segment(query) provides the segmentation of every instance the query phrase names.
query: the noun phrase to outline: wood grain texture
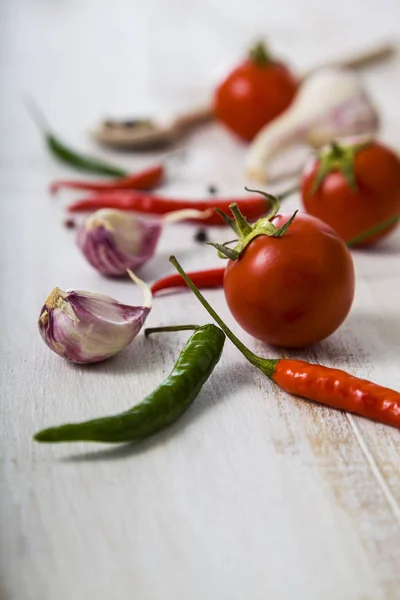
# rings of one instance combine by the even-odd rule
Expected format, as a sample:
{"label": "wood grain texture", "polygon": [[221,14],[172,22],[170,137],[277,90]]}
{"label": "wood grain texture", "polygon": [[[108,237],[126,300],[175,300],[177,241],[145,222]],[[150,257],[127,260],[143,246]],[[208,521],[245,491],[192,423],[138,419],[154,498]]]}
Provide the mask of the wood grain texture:
{"label": "wood grain texture", "polygon": [[[0,9],[1,62],[0,171],[1,365],[2,369],[0,439],[0,600],[109,600],[188,600],[265,600],[395,600],[400,597],[400,431],[289,397],[272,386],[228,344],[214,375],[190,410],[172,427],[140,445],[115,447],[90,444],[43,446],[33,444],[32,433],[44,426],[109,414],[136,403],[167,375],[187,336],[183,333],[137,340],[114,360],[88,368],[69,365],[47,350],[38,333],[36,321],[42,303],[54,286],[99,290],[129,303],[139,301],[139,291],[128,282],[103,279],[85,263],[73,242],[73,233],[62,226],[63,207],[73,196],[67,193],[52,201],[46,191],[50,179],[71,174],[48,157],[19,100],[26,89],[36,97],[60,133],[82,148],[94,150],[84,132],[104,114],[139,114],[171,112],[204,103],[217,76],[258,35],[267,35],[272,47],[300,70],[390,36],[399,37],[399,8],[397,0],[327,3],[287,0],[278,3],[164,0],[102,2],[3,0]],[[400,233],[396,233],[375,251],[354,251],[358,285],[353,311],[338,333],[312,349],[287,355],[322,362],[399,389]],[[244,147],[216,125],[210,125],[182,142],[187,154],[165,191],[196,197],[212,182],[225,194],[242,192]],[[193,226],[172,226],[162,235],[157,256],[140,272],[149,282],[172,270],[167,255],[175,253],[187,269],[217,264],[213,248],[200,248],[193,241]],[[382,139],[400,148],[399,60],[364,74],[383,115]],[[183,293],[155,301],[148,325],[209,320],[193,296]],[[211,291],[206,296],[246,343],[262,354],[279,355],[240,332],[227,312],[221,291]],[[133,170],[154,160],[150,155],[118,156],[102,151],[102,156],[115,159]],[[296,196],[287,203],[288,210],[299,204]],[[223,239],[223,229],[214,231],[215,240]]]}

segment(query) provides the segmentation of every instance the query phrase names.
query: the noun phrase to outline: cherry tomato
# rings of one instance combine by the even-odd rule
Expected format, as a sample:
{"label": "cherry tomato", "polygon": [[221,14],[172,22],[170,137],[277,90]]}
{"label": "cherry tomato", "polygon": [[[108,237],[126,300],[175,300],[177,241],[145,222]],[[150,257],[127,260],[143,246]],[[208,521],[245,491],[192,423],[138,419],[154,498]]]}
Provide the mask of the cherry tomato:
{"label": "cherry tomato", "polygon": [[[301,347],[319,342],[334,332],[343,322],[351,307],[354,295],[354,271],[352,258],[343,240],[326,224],[310,215],[298,213],[286,233],[280,238],[260,235],[250,242],[238,260],[228,262],[224,276],[224,290],[227,303],[235,319],[253,337],[276,346]],[[289,220],[290,215],[279,215],[272,220],[274,225],[279,228]]]}
{"label": "cherry tomato", "polygon": [[297,90],[298,85],[295,77],[285,65],[272,61],[268,56],[263,46],[259,43],[251,53],[250,57],[232,71],[215,90],[214,109],[217,118],[233,132],[245,140],[250,141],[269,122],[276,117],[289,106]]}
{"label": "cherry tomato", "polygon": [[[328,223],[347,242],[366,231],[400,214],[400,159],[392,150],[377,142],[367,145],[339,146],[325,150],[307,165],[302,176],[301,185],[302,201],[306,211]],[[387,235],[396,225],[396,223],[355,245],[368,245]],[[320,184],[315,186],[320,173]]]}

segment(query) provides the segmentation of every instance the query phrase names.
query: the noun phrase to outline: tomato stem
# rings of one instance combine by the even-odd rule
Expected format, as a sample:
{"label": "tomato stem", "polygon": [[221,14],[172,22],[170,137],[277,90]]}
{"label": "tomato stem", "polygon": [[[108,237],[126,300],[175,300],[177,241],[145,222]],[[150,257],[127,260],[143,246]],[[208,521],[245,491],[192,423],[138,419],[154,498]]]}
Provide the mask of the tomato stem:
{"label": "tomato stem", "polygon": [[330,149],[332,156],[336,157],[337,158],[342,158],[344,155],[343,149],[338,142],[334,141],[332,141],[330,145]]}
{"label": "tomato stem", "polygon": [[276,366],[280,359],[266,359],[259,356],[254,353],[241,342],[211,306],[188,276],[179,263],[175,256],[170,256],[169,260],[177,270],[188,286],[206,310],[213,318],[232,342],[245,357],[252,364],[262,371],[268,378],[272,379]]}
{"label": "tomato stem", "polygon": [[[297,184],[289,188],[280,194],[278,194],[278,197],[281,202],[283,200],[295,193],[299,192],[299,188],[300,189],[298,184]],[[262,191],[261,193],[265,195],[264,191],[263,193]],[[253,190],[248,190],[251,191]]]}
{"label": "tomato stem", "polygon": [[231,203],[229,207],[234,217],[235,224],[236,226],[237,232],[241,237],[246,236],[250,234],[252,230],[252,228],[249,224],[246,219],[241,212],[237,204],[238,203]]}
{"label": "tomato stem", "polygon": [[213,209],[225,222],[228,226],[232,228],[235,233],[239,235],[239,232],[237,228],[235,220],[233,219],[227,214],[223,211],[217,208]]}
{"label": "tomato stem", "polygon": [[334,171],[340,171],[343,175],[349,187],[353,192],[357,192],[357,183],[355,175],[355,158],[358,152],[370,145],[371,140],[367,140],[369,141],[346,146],[335,141],[331,142],[330,145],[322,149],[318,154],[319,166],[309,193],[311,196],[315,194],[321,186],[328,174]]}
{"label": "tomato stem", "polygon": [[212,246],[218,250],[218,254],[220,258],[229,259],[233,261],[237,260],[239,257],[239,253],[233,249],[229,248],[225,244],[221,244],[213,242],[207,242],[207,246],[208,245]]}
{"label": "tomato stem", "polygon": [[250,50],[249,55],[251,62],[255,63],[259,67],[264,67],[269,66],[272,62],[270,55],[267,50],[266,46],[263,41],[258,41]]}
{"label": "tomato stem", "polygon": [[[271,206],[270,210],[266,217],[262,217],[268,220],[272,218],[278,211],[280,206],[280,202],[295,193],[299,191],[299,186],[297,183],[296,185],[286,190],[277,196],[268,193],[261,190],[251,189],[246,186],[245,190],[249,192],[260,193],[267,199]],[[227,225],[233,229],[233,231],[239,235],[238,227],[236,221],[226,213],[218,208],[215,208],[214,211],[224,220]]]}
{"label": "tomato stem", "polygon": [[273,237],[282,237],[286,232],[290,226],[296,216],[298,212],[298,210],[296,210],[288,221],[281,227],[277,230]]}
{"label": "tomato stem", "polygon": [[266,197],[271,205],[270,210],[266,216],[259,219],[252,225],[249,224],[236,203],[229,204],[229,208],[231,209],[234,219],[232,219],[227,215],[221,215],[227,224],[237,233],[239,238],[234,249],[227,248],[223,245],[215,243],[208,243],[217,249],[220,256],[233,260],[237,260],[248,245],[253,239],[260,235],[264,235],[272,237],[281,237],[286,233],[297,213],[297,210],[289,220],[279,229],[271,222],[278,212],[280,207],[280,198],[263,191],[250,189],[246,187],[247,191],[259,193]]}
{"label": "tomato stem", "polygon": [[280,202],[281,198],[287,197],[284,194],[289,195],[290,192],[284,192],[283,195],[278,197],[263,191],[262,190],[252,189],[245,187],[246,192],[247,191],[261,194],[268,199],[271,205],[271,209],[266,216],[258,220],[258,225],[261,220],[269,221],[278,213],[280,206]]}

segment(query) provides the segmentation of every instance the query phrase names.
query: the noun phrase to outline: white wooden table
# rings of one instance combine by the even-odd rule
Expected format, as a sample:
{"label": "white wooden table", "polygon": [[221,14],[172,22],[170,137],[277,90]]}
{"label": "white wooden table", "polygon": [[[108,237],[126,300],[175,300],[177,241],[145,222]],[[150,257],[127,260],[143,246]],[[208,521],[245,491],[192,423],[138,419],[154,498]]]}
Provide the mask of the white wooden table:
{"label": "white wooden table", "polygon": [[[138,290],[127,282],[105,280],[88,266],[74,245],[73,234],[62,226],[64,204],[73,198],[67,194],[53,201],[45,190],[51,179],[72,174],[49,158],[20,101],[26,90],[36,97],[59,132],[76,145],[94,151],[85,131],[101,114],[134,114],[173,111],[205,101],[222,66],[234,61],[258,34],[269,38],[272,47],[299,69],[386,38],[400,38],[398,0],[334,2],[282,0],[278,2],[213,0],[85,1],[3,0],[0,10],[1,76],[0,150],[1,386],[0,600],[167,600],[294,600],[371,600],[400,598],[400,431],[292,398],[272,387],[229,343],[216,372],[188,413],[167,431],[136,447],[85,445],[41,446],[32,442],[32,434],[40,427],[118,412],[144,397],[169,371],[186,338],[184,333],[144,340],[142,335],[115,360],[89,368],[71,366],[49,351],[40,339],[36,323],[41,305],[53,287],[94,289],[131,303],[139,300]],[[373,251],[354,252],[358,287],[352,314],[337,333],[311,350],[287,354],[319,361],[399,389],[400,289],[399,232]],[[186,160],[166,191],[183,195],[204,195],[207,185],[214,182],[223,194],[242,192],[244,148],[215,124],[186,140]],[[194,245],[192,226],[174,226],[163,235],[157,257],[140,272],[149,281],[173,270],[166,259],[173,251],[187,268],[217,264],[214,250]],[[400,149],[399,60],[364,75],[383,113],[383,139]],[[205,323],[209,318],[193,296],[182,294],[156,300],[147,325],[178,323],[183,320]],[[222,292],[213,290],[206,296],[245,341],[258,351],[277,357],[277,353],[249,339],[233,322],[225,308]],[[152,155],[110,156],[133,169],[153,161]],[[298,204],[295,196],[287,208]]]}

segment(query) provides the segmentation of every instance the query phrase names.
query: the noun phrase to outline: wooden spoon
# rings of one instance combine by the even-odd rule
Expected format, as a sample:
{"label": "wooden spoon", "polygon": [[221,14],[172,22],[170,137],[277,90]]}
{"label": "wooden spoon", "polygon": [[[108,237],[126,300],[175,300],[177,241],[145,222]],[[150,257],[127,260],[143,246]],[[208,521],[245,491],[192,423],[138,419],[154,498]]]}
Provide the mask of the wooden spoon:
{"label": "wooden spoon", "polygon": [[[212,107],[202,107],[179,116],[164,124],[156,120],[148,119],[116,120],[109,119],[102,121],[92,133],[92,138],[101,144],[115,149],[128,150],[138,150],[153,149],[169,145],[174,142],[181,136],[197,126],[214,119]],[[359,69],[390,58],[397,51],[394,44],[386,43],[348,57],[329,62],[328,65]],[[324,64],[313,68],[302,75],[301,80],[310,73]]]}
{"label": "wooden spoon", "polygon": [[203,107],[181,115],[171,121],[164,124],[151,119],[137,120],[108,120],[101,122],[97,128],[92,133],[92,137],[98,142],[107,146],[119,149],[140,150],[157,148],[171,144],[181,136],[197,126],[213,119],[214,117],[211,107]]}

